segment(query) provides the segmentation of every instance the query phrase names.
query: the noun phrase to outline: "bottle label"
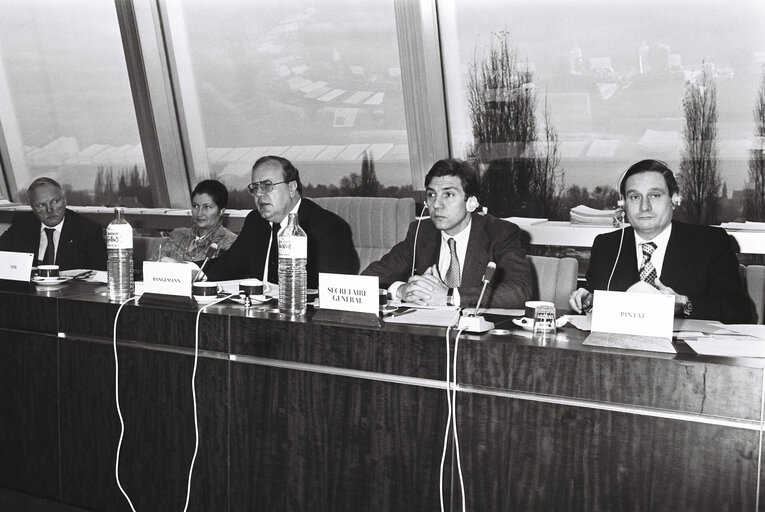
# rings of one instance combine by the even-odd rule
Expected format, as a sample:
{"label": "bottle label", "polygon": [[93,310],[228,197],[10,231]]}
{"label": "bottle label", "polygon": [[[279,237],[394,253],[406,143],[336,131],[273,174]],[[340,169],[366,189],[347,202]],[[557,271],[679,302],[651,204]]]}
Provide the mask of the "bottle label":
{"label": "bottle label", "polygon": [[125,224],[117,224],[113,225],[111,224],[107,227],[106,234],[106,240],[107,250],[114,249],[133,249],[133,236],[132,227],[127,223]]}
{"label": "bottle label", "polygon": [[292,259],[303,259],[307,258],[307,237],[299,236],[300,237],[288,236],[286,237],[279,237],[278,242],[278,254],[279,258]]}

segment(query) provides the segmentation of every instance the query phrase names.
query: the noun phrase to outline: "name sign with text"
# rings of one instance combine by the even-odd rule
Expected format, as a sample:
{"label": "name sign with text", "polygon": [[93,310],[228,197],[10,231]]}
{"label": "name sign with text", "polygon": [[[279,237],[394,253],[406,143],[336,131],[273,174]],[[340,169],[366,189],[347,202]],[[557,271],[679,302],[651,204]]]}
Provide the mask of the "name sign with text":
{"label": "name sign with text", "polygon": [[143,263],[143,271],[144,283],[143,292],[165,295],[170,295],[187,297],[191,298],[192,284],[192,267],[185,263],[148,262]]}
{"label": "name sign with text", "polygon": [[674,304],[674,295],[636,293],[595,290],[594,295],[591,331],[597,332],[657,337],[671,340],[673,332]]}
{"label": "name sign with text", "polygon": [[375,276],[364,276],[340,274],[319,273],[319,300],[321,309],[330,309],[335,310],[379,314],[379,278]]}
{"label": "name sign with text", "polygon": [[0,279],[6,280],[30,282],[34,254],[30,253],[24,253],[0,251]]}

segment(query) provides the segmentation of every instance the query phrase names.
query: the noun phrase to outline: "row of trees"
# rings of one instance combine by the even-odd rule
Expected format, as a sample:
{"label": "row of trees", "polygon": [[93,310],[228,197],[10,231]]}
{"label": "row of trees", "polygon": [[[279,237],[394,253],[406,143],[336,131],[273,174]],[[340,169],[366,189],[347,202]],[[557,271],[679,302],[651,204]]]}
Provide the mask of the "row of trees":
{"label": "row of trees", "polygon": [[124,168],[116,171],[111,167],[98,166],[94,186],[94,204],[101,205],[119,205],[131,207],[151,207],[153,203],[150,185],[145,170],[139,171],[138,167]]}

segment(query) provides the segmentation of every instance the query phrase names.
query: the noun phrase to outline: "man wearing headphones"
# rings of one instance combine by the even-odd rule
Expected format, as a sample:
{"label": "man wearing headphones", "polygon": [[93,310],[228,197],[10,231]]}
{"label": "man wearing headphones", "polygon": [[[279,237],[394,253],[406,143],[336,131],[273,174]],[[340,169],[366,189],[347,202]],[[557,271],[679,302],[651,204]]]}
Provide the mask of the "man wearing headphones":
{"label": "man wearing headphones", "polygon": [[580,288],[570,295],[569,303],[575,311],[581,312],[592,306],[592,290],[625,291],[638,281],[642,281],[654,287],[661,293],[675,295],[675,314],[683,317],[716,320],[726,323],[746,323],[752,321],[752,310],[739,276],[739,264],[726,232],[720,228],[688,224],[672,220],[673,212],[680,202],[679,188],[672,172],[665,163],[654,160],[643,160],[632,165],[626,172],[620,184],[624,211],[630,227],[597,236],[592,247],[586,288]]}
{"label": "man wearing headphones", "polygon": [[381,286],[387,287],[392,296],[404,301],[425,305],[438,305],[475,306],[481,293],[483,275],[489,262],[496,262],[495,276],[487,286],[482,305],[489,307],[517,308],[531,297],[531,280],[530,269],[520,243],[520,230],[516,225],[490,216],[473,213],[479,205],[476,196],[479,190],[478,176],[470,166],[456,159],[445,159],[435,163],[425,178],[426,202],[431,218],[411,223],[406,239],[397,244],[380,260],[369,265],[362,274],[379,276]]}

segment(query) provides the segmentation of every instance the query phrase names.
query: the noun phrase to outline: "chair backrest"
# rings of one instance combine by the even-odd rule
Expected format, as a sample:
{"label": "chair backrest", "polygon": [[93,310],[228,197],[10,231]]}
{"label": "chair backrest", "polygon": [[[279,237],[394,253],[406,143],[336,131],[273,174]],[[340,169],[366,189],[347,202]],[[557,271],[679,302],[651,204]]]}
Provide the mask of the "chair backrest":
{"label": "chair backrest", "polygon": [[570,311],[568,299],[570,294],[577,288],[578,262],[575,258],[566,257],[560,258],[527,255],[527,259],[530,263],[532,276],[532,291],[534,299],[553,302],[559,314]]}
{"label": "chair backrest", "polygon": [[364,270],[371,262],[379,260],[385,254],[398,242],[405,238],[409,224],[415,219],[415,201],[411,198],[348,197],[310,198],[324,208],[335,213],[345,220],[350,225],[354,244],[360,260],[360,270]]}
{"label": "chair backrest", "polygon": [[742,283],[752,303],[753,311],[753,322],[760,324],[765,323],[765,266],[761,265],[747,265],[749,266],[740,265],[739,269]]}

